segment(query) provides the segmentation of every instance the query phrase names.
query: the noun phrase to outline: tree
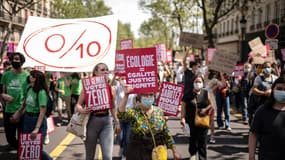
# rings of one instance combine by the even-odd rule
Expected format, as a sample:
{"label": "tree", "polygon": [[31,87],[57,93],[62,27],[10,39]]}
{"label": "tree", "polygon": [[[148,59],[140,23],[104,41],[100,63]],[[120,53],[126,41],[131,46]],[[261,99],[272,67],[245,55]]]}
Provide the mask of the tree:
{"label": "tree", "polygon": [[203,15],[204,28],[207,35],[208,42],[208,46],[209,48],[213,48],[215,47],[214,40],[215,37],[213,31],[214,28],[218,22],[219,18],[223,17],[224,16],[234,9],[239,3],[239,0],[226,1],[224,0],[196,0],[197,3],[200,8],[201,8]]}
{"label": "tree", "polygon": [[117,41],[117,43],[116,48],[119,49],[120,49],[120,40],[127,39],[133,39],[134,41],[134,35],[132,31],[131,30],[131,25],[128,23],[125,24],[120,21],[119,20],[118,26]]}
{"label": "tree", "polygon": [[141,25],[140,32],[144,37],[153,38],[159,38],[158,42],[159,41],[164,41],[169,48],[173,48],[173,43],[174,39],[179,37],[180,33],[184,30],[190,30],[194,25],[193,21],[189,21],[189,19],[193,19],[194,16],[192,10],[193,10],[194,4],[192,0],[140,0],[139,4],[141,8],[148,11],[152,14],[152,18],[145,22]]}
{"label": "tree", "polygon": [[[13,32],[14,19],[19,12],[23,9],[26,8],[30,8],[34,6],[35,4],[40,2],[42,0],[36,0],[38,1],[32,0],[21,1],[9,0],[4,0],[6,1],[0,0],[1,6],[2,9],[7,13],[9,17],[9,21],[8,26],[4,29],[6,32],[5,36],[4,36],[0,52],[0,56],[2,57],[7,47],[7,43],[5,43],[9,40],[10,36]],[[2,59],[4,58],[1,58],[1,63],[2,61]],[[5,5],[6,4],[8,5]]]}

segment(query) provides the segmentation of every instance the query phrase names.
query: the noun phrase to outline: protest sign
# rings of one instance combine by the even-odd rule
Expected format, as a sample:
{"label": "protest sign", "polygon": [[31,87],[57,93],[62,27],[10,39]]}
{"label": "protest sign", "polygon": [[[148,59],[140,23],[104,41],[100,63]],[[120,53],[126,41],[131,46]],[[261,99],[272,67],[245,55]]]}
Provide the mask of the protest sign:
{"label": "protest sign", "polygon": [[282,48],[281,50],[282,60],[285,61],[285,48]]}
{"label": "protest sign", "polygon": [[257,55],[259,55],[263,57],[266,57],[267,55],[267,51],[266,46],[264,46],[260,38],[261,37],[258,37],[248,42],[249,45],[254,55],[252,56]]}
{"label": "protest sign", "polygon": [[37,70],[43,73],[45,73],[45,66],[34,66],[34,70]]}
{"label": "protest sign", "polygon": [[166,51],[166,45],[164,44],[157,44],[156,46],[155,44],[157,59],[157,61],[161,61],[165,62],[167,59],[167,54],[166,56],[167,52],[166,54],[167,49]]}
{"label": "protest sign", "polygon": [[241,76],[242,78],[244,75],[244,64],[237,64],[235,65],[234,74],[235,77]]}
{"label": "protest sign", "polygon": [[123,50],[118,50],[116,51],[115,60],[115,72],[116,70],[115,75],[118,76],[125,76],[125,61],[124,56],[125,58],[124,52],[120,52]]}
{"label": "protest sign", "polygon": [[155,48],[154,48],[142,48],[138,49],[132,49],[124,50],[120,51],[123,52],[125,56],[125,64],[126,78],[126,82],[127,84],[132,86],[133,90],[133,93],[139,93],[156,92],[158,89],[157,69],[156,50]]}
{"label": "protest sign", "polygon": [[237,55],[229,50],[218,49],[213,59],[208,65],[209,69],[210,69],[221,72],[228,73],[226,74],[231,75],[235,68],[235,65],[239,58]]}
{"label": "protest sign", "polygon": [[101,111],[111,109],[111,103],[112,105],[111,99],[111,95],[110,86],[107,84],[105,76],[97,76],[93,77],[85,78],[81,81],[83,82],[83,87],[85,100],[86,108],[88,108],[94,111]]}
{"label": "protest sign", "polygon": [[25,133],[20,133],[19,141],[18,154],[18,160],[41,160],[42,158],[42,134],[37,134],[37,137],[33,140],[30,138],[31,134]]}
{"label": "protest sign", "polygon": [[160,92],[157,101],[157,106],[163,109],[165,115],[168,116],[177,116],[178,112],[178,110],[182,97],[183,97],[184,89],[183,85],[179,85],[167,82],[163,82],[161,85]]}
{"label": "protest sign", "polygon": [[54,119],[52,115],[51,114],[48,118],[47,116],[47,133],[49,134],[53,132],[55,130]]}
{"label": "protest sign", "polygon": [[171,63],[173,58],[172,57],[172,50],[167,50],[166,52],[167,58],[166,59],[166,63]]}
{"label": "protest sign", "polygon": [[192,46],[194,48],[203,48],[203,45],[204,35],[195,33],[182,32],[180,35],[179,44],[181,46]]}
{"label": "protest sign", "polygon": [[91,72],[96,63],[102,62],[106,63],[109,68],[114,68],[115,51],[116,45],[117,27],[118,23],[117,18],[113,15],[107,16],[93,18],[73,19],[54,19],[30,16],[26,24],[18,46],[16,51],[23,53],[26,59],[23,67],[29,67],[45,65],[47,71],[79,72]]}
{"label": "protest sign", "polygon": [[215,56],[216,50],[216,48],[208,48],[207,51],[207,58],[208,62],[211,62],[212,61],[214,56]]}
{"label": "protest sign", "polygon": [[126,49],[130,49],[133,48],[133,40],[131,39],[123,39],[125,40],[121,40],[120,43],[120,49],[122,50]]}

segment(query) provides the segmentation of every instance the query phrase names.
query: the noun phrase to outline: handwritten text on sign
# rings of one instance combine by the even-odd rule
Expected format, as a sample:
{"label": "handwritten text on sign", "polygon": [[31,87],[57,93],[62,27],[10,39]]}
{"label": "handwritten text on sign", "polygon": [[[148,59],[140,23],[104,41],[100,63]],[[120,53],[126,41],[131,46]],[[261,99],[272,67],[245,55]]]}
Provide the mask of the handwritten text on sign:
{"label": "handwritten text on sign", "polygon": [[133,93],[141,93],[152,92],[156,92],[158,88],[157,79],[157,66],[156,53],[156,49],[154,48],[143,48],[141,49],[136,49],[122,50],[120,51],[124,52],[125,57],[125,61],[126,79],[127,84],[130,84],[134,89]]}
{"label": "handwritten text on sign", "polygon": [[105,76],[95,76],[97,77],[84,78],[82,82],[83,82],[83,86],[85,99],[86,107],[89,108],[90,108],[95,111],[99,111],[106,110],[111,108],[111,96],[110,89],[107,83],[106,84],[106,80]]}
{"label": "handwritten text on sign", "polygon": [[161,85],[161,87],[159,95],[157,102],[157,106],[163,109],[165,115],[170,116],[177,116],[178,112],[178,108],[180,104],[183,94],[184,87],[182,85],[178,85],[167,82],[163,82]]}
{"label": "handwritten text on sign", "polygon": [[65,20],[34,17],[30,16],[26,25],[18,47],[17,46],[17,51],[24,53],[26,60],[24,67],[42,66],[42,65],[46,66],[46,71],[91,71],[95,64],[99,62],[105,62],[110,68],[114,68],[114,62],[109,60],[115,58],[115,52],[117,28],[117,22],[114,16],[109,16],[81,19],[65,19]]}
{"label": "handwritten text on sign", "polygon": [[30,138],[30,134],[22,133],[21,132],[19,140],[20,146],[19,144],[18,154],[19,160],[39,160],[41,159],[42,151],[42,135],[40,134],[37,135],[36,139],[32,140]]}

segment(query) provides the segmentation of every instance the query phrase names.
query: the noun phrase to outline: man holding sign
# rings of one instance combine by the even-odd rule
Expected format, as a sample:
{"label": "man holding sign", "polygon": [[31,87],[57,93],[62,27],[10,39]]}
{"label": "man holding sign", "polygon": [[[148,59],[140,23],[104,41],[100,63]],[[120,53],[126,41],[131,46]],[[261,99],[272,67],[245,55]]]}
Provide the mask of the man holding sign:
{"label": "man holding sign", "polygon": [[113,142],[113,126],[112,119],[109,112],[111,111],[116,128],[116,132],[119,132],[120,128],[119,127],[119,121],[116,115],[116,110],[114,105],[112,96],[115,92],[113,88],[111,94],[111,87],[107,83],[107,77],[109,72],[107,65],[103,63],[99,63],[94,67],[93,74],[94,77],[83,79],[83,89],[80,95],[76,106],[78,111],[81,113],[86,113],[91,112],[91,114],[87,124],[86,140],[84,142],[85,144],[86,160],[94,159],[96,148],[97,142],[99,138],[102,151],[103,159],[106,160],[112,160]]}

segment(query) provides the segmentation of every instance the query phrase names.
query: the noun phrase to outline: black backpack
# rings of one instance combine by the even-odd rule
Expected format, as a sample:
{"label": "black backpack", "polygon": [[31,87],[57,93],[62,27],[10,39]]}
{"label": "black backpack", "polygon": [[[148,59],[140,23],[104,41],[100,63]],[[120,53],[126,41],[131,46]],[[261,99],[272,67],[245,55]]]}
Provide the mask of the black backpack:
{"label": "black backpack", "polygon": [[[50,117],[48,116],[52,115],[53,107],[53,102],[51,97],[47,92],[46,90],[48,101],[47,99],[46,111],[46,115],[45,113],[46,117]],[[37,92],[36,98],[37,104],[38,102],[38,94]],[[31,87],[32,89],[32,86],[29,86],[27,90],[27,93]]]}

